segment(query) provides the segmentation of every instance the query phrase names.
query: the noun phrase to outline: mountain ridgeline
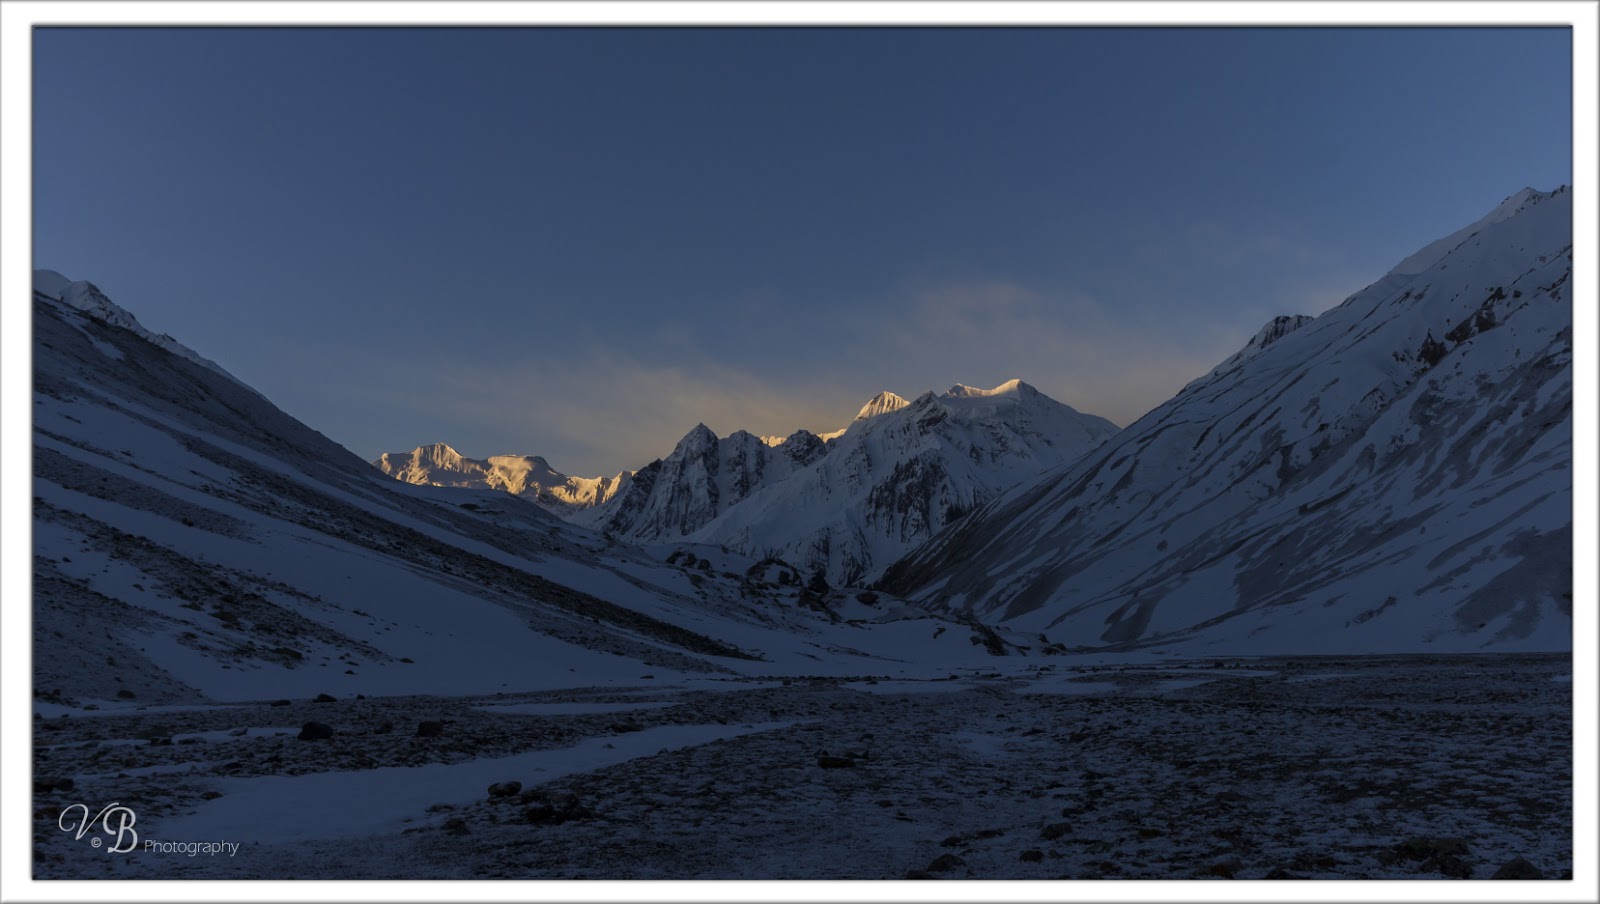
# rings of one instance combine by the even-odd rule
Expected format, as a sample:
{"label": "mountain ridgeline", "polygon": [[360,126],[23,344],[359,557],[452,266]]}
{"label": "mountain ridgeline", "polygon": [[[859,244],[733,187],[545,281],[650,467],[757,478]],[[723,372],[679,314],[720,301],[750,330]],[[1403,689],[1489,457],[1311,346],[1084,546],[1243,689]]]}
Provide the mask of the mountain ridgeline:
{"label": "mountain ridgeline", "polygon": [[1476,223],[1421,250],[1378,281],[1317,318],[1277,318],[1240,352],[1083,458],[992,500],[888,569],[882,588],[943,608],[1028,631],[1048,631],[1081,647],[1177,646],[1199,652],[1453,651],[1570,649],[1572,584],[1572,405],[1571,196],[1564,187],[1548,193],[1520,191]]}
{"label": "mountain ridgeline", "polygon": [[499,490],[532,500],[558,514],[566,514],[604,503],[621,491],[634,476],[634,472],[624,471],[612,477],[585,478],[568,476],[555,470],[540,456],[501,455],[482,460],[467,458],[443,442],[418,447],[409,453],[385,453],[372,464],[385,474],[409,484]]}
{"label": "mountain ridgeline", "polygon": [[[384,472],[409,482],[445,486],[497,487],[533,499],[572,522],[636,544],[703,543],[755,558],[776,557],[835,586],[868,584],[888,565],[951,521],[1018,482],[1074,460],[1116,432],[1115,424],[1059,403],[1018,379],[988,390],[958,384],[943,394],[928,392],[911,401],[886,390],[871,398],[844,429],[818,435],[802,429],[784,438],[758,436],[741,429],[723,438],[701,423],[684,436],[668,456],[611,479],[568,478],[550,470],[538,457],[496,456],[482,461],[464,458],[442,443],[382,457],[375,464]],[[585,494],[551,491],[572,485],[600,488]]]}

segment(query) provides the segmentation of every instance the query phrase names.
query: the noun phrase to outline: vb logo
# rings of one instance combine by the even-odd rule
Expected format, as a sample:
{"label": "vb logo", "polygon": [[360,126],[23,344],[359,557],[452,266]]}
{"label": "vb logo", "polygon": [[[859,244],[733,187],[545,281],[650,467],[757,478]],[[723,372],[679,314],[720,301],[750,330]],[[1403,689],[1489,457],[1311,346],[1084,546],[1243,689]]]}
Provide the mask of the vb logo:
{"label": "vb logo", "polygon": [[[99,826],[99,832],[112,837],[109,853],[124,853],[133,851],[138,843],[138,834],[133,828],[137,817],[130,808],[114,802],[92,817],[86,804],[77,804],[69,806],[62,811],[58,820],[58,826],[63,831],[74,833],[74,840],[80,840]],[[105,844],[98,833],[90,836],[90,844],[97,849]]]}

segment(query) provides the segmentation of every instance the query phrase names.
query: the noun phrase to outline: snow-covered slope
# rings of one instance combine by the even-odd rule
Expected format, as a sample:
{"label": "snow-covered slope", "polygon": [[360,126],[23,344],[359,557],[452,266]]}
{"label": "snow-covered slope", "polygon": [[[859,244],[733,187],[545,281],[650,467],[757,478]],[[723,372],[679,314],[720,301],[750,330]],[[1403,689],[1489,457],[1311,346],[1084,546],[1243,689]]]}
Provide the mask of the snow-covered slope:
{"label": "snow-covered slope", "polygon": [[498,491],[417,486],[395,481],[163,337],[151,336],[104,304],[87,309],[59,299],[59,285],[46,278],[34,301],[34,680],[39,699],[119,706],[332,695],[461,694],[571,686],[635,685],[647,674],[662,682],[715,674],[944,674],[955,664],[989,658],[975,631],[882,596],[872,604],[763,581],[756,561],[709,549],[666,561],[562,521],[523,499]]}
{"label": "snow-covered slope", "polygon": [[499,490],[530,499],[561,515],[602,504],[622,489],[633,476],[633,471],[624,471],[612,477],[585,478],[568,476],[554,469],[541,456],[500,455],[481,460],[465,457],[443,442],[418,447],[409,453],[385,453],[372,464],[385,474],[409,484]]}
{"label": "snow-covered slope", "polygon": [[657,542],[684,536],[755,557],[778,556],[811,573],[821,572],[831,585],[859,584],[957,516],[1020,481],[1076,459],[1115,432],[1115,425],[1055,401],[1014,379],[990,391],[958,385],[939,397],[929,391],[911,403],[887,391],[869,401],[849,426],[828,443],[803,430],[773,449],[742,432],[720,441],[702,425],[691,432],[668,458],[641,471],[632,488],[598,511],[604,529],[636,541]]}
{"label": "snow-covered slope", "polygon": [[35,294],[77,309],[102,322],[127,330],[161,348],[224,376],[241,386],[246,385],[211,360],[200,355],[166,334],[156,334],[144,328],[131,313],[110,301],[93,283],[81,280],[74,281],[53,270],[34,270],[33,275],[33,289]]}
{"label": "snow-covered slope", "polygon": [[1370,286],[1314,320],[1279,318],[1234,357],[1073,465],[1019,487],[958,523],[890,569],[882,586],[932,605],[970,611],[1086,647],[1173,643],[1188,651],[1371,651],[1571,648],[1571,303],[1566,286],[1571,266],[1571,197],[1563,189],[1515,194],[1482,221],[1427,247]]}

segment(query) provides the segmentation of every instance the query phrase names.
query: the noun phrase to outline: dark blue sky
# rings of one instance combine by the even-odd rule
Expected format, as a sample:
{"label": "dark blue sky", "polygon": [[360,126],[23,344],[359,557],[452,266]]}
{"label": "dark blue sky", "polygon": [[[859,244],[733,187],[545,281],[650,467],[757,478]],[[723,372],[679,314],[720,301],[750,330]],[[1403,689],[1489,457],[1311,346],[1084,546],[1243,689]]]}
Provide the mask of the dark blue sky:
{"label": "dark blue sky", "polygon": [[698,420],[721,433],[836,429],[881,388],[905,394],[1020,377],[1060,400],[1126,425],[1243,344],[1273,314],[1326,310],[1419,247],[1479,217],[1512,192],[1570,182],[1570,46],[1566,30],[1409,29],[741,30],[40,30],[35,35],[35,264],[94,281],[152,329],[169,332],[365,458],[442,439],[466,454],[541,453],[568,473],[605,474],[661,456]]}

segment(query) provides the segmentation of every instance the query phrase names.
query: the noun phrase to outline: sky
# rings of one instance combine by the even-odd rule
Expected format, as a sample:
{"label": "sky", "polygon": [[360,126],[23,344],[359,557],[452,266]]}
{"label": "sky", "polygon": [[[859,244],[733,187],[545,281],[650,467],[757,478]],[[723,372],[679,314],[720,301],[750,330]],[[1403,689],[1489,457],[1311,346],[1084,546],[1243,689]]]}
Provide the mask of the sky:
{"label": "sky", "polygon": [[1526,185],[1546,190],[1571,181],[1571,41],[1563,29],[169,29],[36,29],[34,43],[34,265],[92,281],[152,330],[170,333],[364,459],[442,440],[466,455],[539,454],[570,475],[606,475],[662,457],[698,421],[720,434],[837,430],[880,389],[913,395],[1019,377],[1060,401],[1126,426],[1237,349],[1276,314],[1324,312],[1425,244],[1471,222]]}

